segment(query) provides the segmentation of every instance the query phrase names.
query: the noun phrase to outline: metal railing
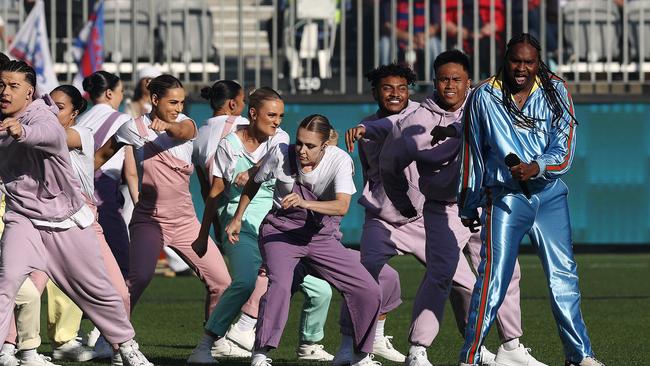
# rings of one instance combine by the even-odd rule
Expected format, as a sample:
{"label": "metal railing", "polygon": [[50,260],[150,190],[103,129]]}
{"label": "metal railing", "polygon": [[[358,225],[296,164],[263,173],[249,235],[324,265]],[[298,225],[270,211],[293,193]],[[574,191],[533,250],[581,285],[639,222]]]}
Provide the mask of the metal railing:
{"label": "metal railing", "polygon": [[[173,73],[191,85],[204,85],[218,79],[235,79],[247,86],[268,85],[288,93],[361,94],[369,90],[364,73],[383,62],[395,60],[412,64],[419,76],[419,85],[431,85],[433,59],[444,49],[461,48],[470,55],[472,62],[472,79],[477,81],[495,73],[502,61],[505,42],[520,31],[534,33],[540,40],[543,57],[555,71],[584,92],[640,91],[647,84],[645,72],[650,72],[650,0],[311,0],[105,0],[104,11],[104,69],[119,75],[126,81],[136,83],[134,70],[153,63],[163,72]],[[71,82],[77,69],[70,52],[72,43],[91,11],[94,0],[52,0],[46,2],[50,48],[60,82]],[[24,1],[6,0],[0,3],[0,15],[4,21],[4,39],[0,40],[3,50],[28,13]]]}

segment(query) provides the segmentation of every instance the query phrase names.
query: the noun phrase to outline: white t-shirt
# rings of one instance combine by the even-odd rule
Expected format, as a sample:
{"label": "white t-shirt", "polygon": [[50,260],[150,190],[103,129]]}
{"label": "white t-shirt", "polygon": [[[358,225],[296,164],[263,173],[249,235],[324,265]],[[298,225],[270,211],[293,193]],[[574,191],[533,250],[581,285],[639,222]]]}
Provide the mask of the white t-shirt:
{"label": "white t-shirt", "polygon": [[[76,126],[85,127],[91,130],[93,137],[103,124],[116,110],[107,104],[101,103],[95,105],[79,117]],[[122,172],[124,160],[124,149],[120,149],[112,158],[99,168],[105,174],[116,180],[120,180]],[[128,114],[121,114],[115,121],[104,138],[101,144],[102,145],[112,137],[120,127],[132,119]]]}
{"label": "white t-shirt", "polygon": [[[335,146],[327,146],[321,160],[313,171],[307,172],[302,172],[299,161],[295,161],[299,171],[298,181],[316,195],[320,201],[327,201],[336,199],[336,193],[354,194],[356,191],[353,179],[354,171],[354,164],[352,158],[343,150]],[[274,197],[274,207],[279,208],[283,197],[291,192],[295,181],[292,177],[288,155],[289,146],[281,143],[271,150],[262,161],[260,168],[254,179],[257,184],[271,179],[276,178]]]}
{"label": "white t-shirt", "polygon": [[237,126],[244,125],[248,125],[249,121],[243,117],[237,117],[231,126],[229,131],[224,135],[223,131],[226,121],[231,116],[225,115],[220,115],[222,116],[213,117],[207,120],[203,126],[199,129],[197,137],[194,142],[193,147],[192,161],[197,169],[203,169],[207,178],[207,173],[204,168],[213,162],[209,159],[213,159],[222,136],[224,136],[236,130]]}
{"label": "white t-shirt", "polygon": [[[149,127],[152,122],[148,114],[142,116],[142,120],[147,129],[147,134],[145,138],[140,136],[135,120],[132,119],[126,123],[116,132],[115,136],[118,143],[122,143],[133,146],[139,178],[142,182],[142,165],[144,158],[144,149],[142,148],[146,142],[152,142],[162,150],[167,152],[176,158],[190,164],[192,163],[192,158],[193,142],[196,137],[186,141],[178,140],[170,136],[165,132],[161,132],[155,131]],[[192,119],[182,113],[177,116],[176,122],[180,122],[185,120]]]}
{"label": "white t-shirt", "polygon": [[[253,164],[257,164],[264,156],[276,146],[282,144],[286,146],[289,144],[290,138],[286,132],[278,128],[275,135],[270,137],[266,142],[261,144],[254,152],[248,152],[244,147],[236,153],[231,143],[225,138],[220,141],[211,168],[213,176],[224,178],[231,183],[235,179],[234,175],[238,160],[243,156],[249,159]],[[239,136],[235,134],[235,138],[239,139]]]}
{"label": "white t-shirt", "polygon": [[85,127],[75,125],[70,128],[74,129],[79,134],[81,142],[81,148],[76,148],[70,151],[70,156],[71,164],[81,184],[83,192],[87,197],[93,200],[94,194],[94,139],[91,130]]}

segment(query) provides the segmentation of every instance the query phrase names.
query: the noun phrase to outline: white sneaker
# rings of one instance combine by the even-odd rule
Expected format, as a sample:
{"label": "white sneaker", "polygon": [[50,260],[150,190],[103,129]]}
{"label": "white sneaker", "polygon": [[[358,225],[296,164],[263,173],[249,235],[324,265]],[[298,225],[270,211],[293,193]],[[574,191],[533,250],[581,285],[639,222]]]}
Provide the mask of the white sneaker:
{"label": "white sneaker", "polygon": [[124,343],[119,346],[119,351],[121,355],[124,366],[155,366],[149,362],[139,349],[139,346],[135,340],[131,340]]}
{"label": "white sneaker", "polygon": [[375,339],[373,345],[373,354],[394,362],[405,362],[406,357],[401,353],[395,349],[391,342],[392,336],[385,336],[378,339]]}
{"label": "white sneaker", "polygon": [[211,355],[211,350],[200,344],[196,348],[195,347],[185,363],[188,365],[217,365],[218,361]]}
{"label": "white sneaker", "polygon": [[356,362],[350,364],[350,366],[382,366],[381,362],[375,361],[374,360],[374,355],[372,354],[367,354],[364,358]]}
{"label": "white sneaker", "polygon": [[405,366],[431,366],[433,365],[429,362],[427,357],[426,350],[425,350],[415,353],[409,353],[409,354],[404,363]]}
{"label": "white sneaker", "polygon": [[522,343],[517,348],[511,351],[507,351],[502,344],[498,349],[496,356],[495,361],[498,366],[547,366],[547,365],[536,360],[530,353],[531,348],[525,348]]}
{"label": "white sneaker", "polygon": [[252,358],[251,362],[251,366],[271,366],[272,360],[265,355],[263,354],[255,354]]}
{"label": "white sneaker", "polygon": [[79,362],[83,362],[88,361],[95,358],[95,352],[92,350],[83,346],[80,342],[75,339],[73,339],[53,349],[53,353],[52,357],[56,360],[66,360]]}
{"label": "white sneaker", "polygon": [[211,355],[215,358],[248,358],[252,356],[251,352],[242,348],[235,343],[225,337],[222,337],[215,341],[211,350]]}
{"label": "white sneaker", "polygon": [[47,357],[41,354],[37,354],[36,356],[30,357],[26,359],[20,359],[19,365],[22,366],[59,366],[54,364],[53,364],[50,357]]}
{"label": "white sneaker", "polygon": [[112,347],[106,340],[102,335],[96,341],[94,347],[95,359],[108,359],[113,357],[114,351]]}
{"label": "white sneaker", "polygon": [[576,363],[568,361],[566,362],[566,366],[605,366],[603,362],[598,361],[596,358],[589,356],[583,359],[580,363]]}
{"label": "white sneaker", "polygon": [[89,347],[94,347],[97,341],[101,334],[98,328],[94,327],[86,336],[85,344]]}
{"label": "white sneaker", "polygon": [[496,355],[488,350],[485,346],[481,346],[480,351],[480,361],[479,361],[481,366],[495,366],[495,361]]}
{"label": "white sneaker", "polygon": [[19,360],[12,354],[4,353],[0,353],[0,366],[18,366],[19,364]]}
{"label": "white sneaker", "polygon": [[111,366],[123,366],[123,361],[120,353],[118,352],[116,352],[111,358]]}
{"label": "white sneaker", "polygon": [[348,365],[352,363],[353,353],[353,349],[350,347],[340,347],[336,354],[335,355],[332,361],[332,365],[335,366],[339,366]]}
{"label": "white sneaker", "polygon": [[297,350],[297,355],[299,360],[325,361],[332,361],[335,357],[324,350],[324,346],[320,344],[300,344]]}
{"label": "white sneaker", "polygon": [[225,337],[229,339],[245,350],[252,351],[255,339],[255,330],[245,331],[241,331],[237,325],[233,324],[230,328],[228,332],[226,333]]}

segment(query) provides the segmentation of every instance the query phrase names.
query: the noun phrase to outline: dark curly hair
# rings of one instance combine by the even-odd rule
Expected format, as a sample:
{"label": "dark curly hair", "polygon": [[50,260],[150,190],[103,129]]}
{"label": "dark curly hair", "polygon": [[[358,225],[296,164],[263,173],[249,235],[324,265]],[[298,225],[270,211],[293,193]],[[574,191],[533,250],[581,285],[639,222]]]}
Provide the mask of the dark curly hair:
{"label": "dark curly hair", "polygon": [[408,65],[396,63],[390,63],[392,64],[382,65],[368,72],[366,75],[367,80],[370,82],[373,88],[377,87],[377,86],[381,79],[391,76],[395,76],[402,77],[406,79],[408,85],[412,85],[416,82],[417,78],[415,73]]}

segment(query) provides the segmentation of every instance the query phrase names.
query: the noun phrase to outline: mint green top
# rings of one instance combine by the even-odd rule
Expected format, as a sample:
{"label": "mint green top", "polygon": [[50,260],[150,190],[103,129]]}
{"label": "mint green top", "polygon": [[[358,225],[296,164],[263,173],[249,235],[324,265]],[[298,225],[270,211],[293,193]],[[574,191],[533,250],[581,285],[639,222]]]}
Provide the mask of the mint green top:
{"label": "mint green top", "polygon": [[[262,221],[272,207],[275,182],[275,179],[263,183],[243,215],[241,231],[257,236]],[[243,187],[239,187],[231,182],[227,182],[226,186],[219,203],[218,214],[221,227],[221,242],[225,242],[225,226],[232,218],[238,206]],[[256,164],[244,154],[239,154],[233,178],[240,173],[248,170]],[[238,137],[235,133],[230,133],[225,138],[230,145],[235,153],[239,152],[245,148]]]}

